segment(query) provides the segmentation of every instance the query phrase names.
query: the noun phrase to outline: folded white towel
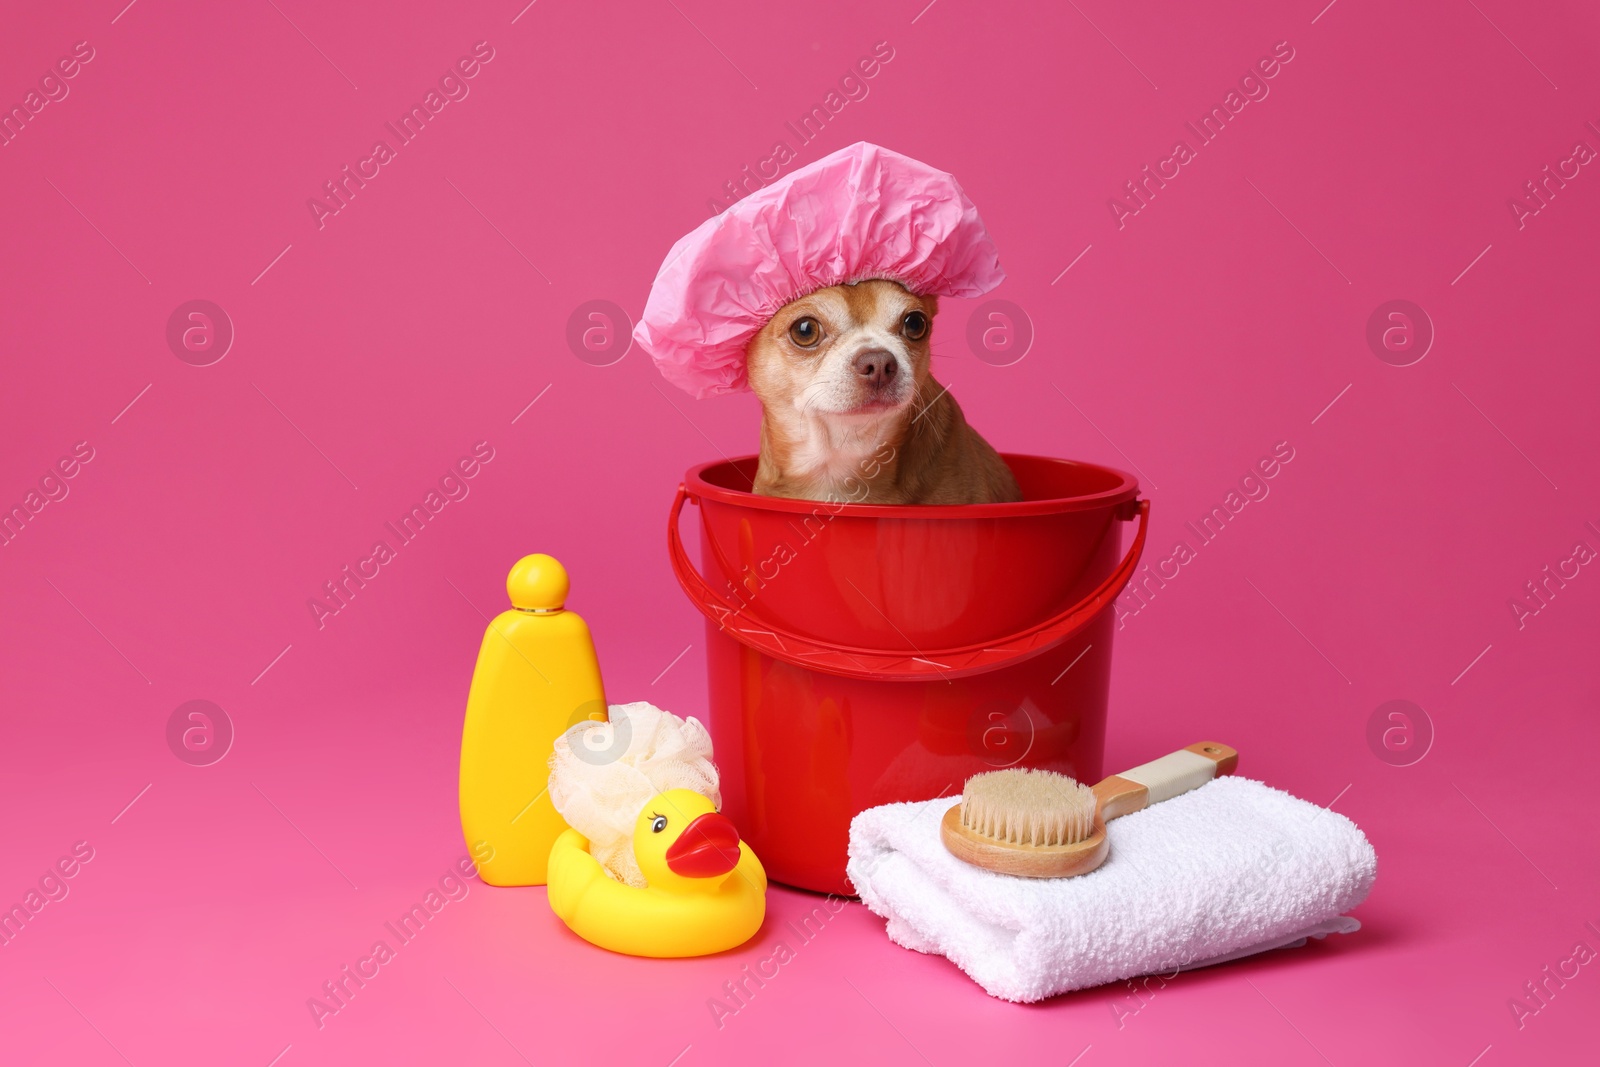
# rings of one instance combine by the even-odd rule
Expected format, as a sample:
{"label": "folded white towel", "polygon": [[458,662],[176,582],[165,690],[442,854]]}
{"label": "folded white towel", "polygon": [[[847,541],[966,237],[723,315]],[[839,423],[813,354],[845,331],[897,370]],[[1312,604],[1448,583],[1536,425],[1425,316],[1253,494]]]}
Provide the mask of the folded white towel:
{"label": "folded white towel", "polygon": [[938,824],[955,799],[889,805],[866,810],[852,820],[847,873],[865,905],[887,920],[889,938],[910,950],[945,955],[994,997],[1025,1003],[1073,990],[1144,975],[1199,967],[1360,927],[1357,921],[1341,915],[1365,900],[1376,874],[1376,853],[1352,821],[1253,780],[1230,776],[1109,823],[1110,856],[1096,872],[1065,879],[1030,879],[991,873],[954,858],[942,845]]}

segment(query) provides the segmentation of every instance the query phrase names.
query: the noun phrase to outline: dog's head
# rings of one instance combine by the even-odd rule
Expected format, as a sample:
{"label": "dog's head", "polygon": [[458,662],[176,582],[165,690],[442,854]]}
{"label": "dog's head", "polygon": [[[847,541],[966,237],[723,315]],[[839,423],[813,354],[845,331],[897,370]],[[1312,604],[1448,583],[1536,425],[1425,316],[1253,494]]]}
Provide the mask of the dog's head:
{"label": "dog's head", "polygon": [[821,289],[782,307],[748,345],[748,382],[769,413],[777,417],[819,417],[829,421],[881,420],[907,410],[929,372],[931,327],[937,311],[937,297],[914,295],[894,281],[876,279]]}

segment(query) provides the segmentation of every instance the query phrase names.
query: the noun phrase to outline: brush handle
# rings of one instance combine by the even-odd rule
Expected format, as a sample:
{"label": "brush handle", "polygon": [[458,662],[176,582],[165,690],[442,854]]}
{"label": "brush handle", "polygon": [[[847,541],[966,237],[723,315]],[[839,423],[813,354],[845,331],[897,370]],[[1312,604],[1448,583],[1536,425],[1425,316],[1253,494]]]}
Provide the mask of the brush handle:
{"label": "brush handle", "polygon": [[1110,776],[1093,787],[1097,798],[1101,820],[1108,821],[1193,790],[1219,776],[1232,773],[1237,766],[1238,754],[1234,748],[1217,742],[1199,742],[1119,774]]}

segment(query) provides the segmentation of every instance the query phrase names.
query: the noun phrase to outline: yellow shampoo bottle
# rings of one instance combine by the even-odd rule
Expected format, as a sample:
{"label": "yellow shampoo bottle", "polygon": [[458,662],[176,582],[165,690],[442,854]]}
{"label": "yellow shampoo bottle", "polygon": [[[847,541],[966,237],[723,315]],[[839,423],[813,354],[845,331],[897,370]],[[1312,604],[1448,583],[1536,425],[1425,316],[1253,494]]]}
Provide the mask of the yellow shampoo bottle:
{"label": "yellow shampoo bottle", "polygon": [[479,652],[467,704],[462,738],[459,789],[460,814],[466,843],[485,883],[501,886],[544,885],[547,880],[547,863],[553,842],[568,827],[553,806],[547,790],[548,762],[556,737],[583,719],[605,720],[606,707],[600,670],[589,629],[582,617],[564,607],[570,581],[560,562],[545,554],[523,556],[512,568],[506,581],[512,607],[490,622]]}

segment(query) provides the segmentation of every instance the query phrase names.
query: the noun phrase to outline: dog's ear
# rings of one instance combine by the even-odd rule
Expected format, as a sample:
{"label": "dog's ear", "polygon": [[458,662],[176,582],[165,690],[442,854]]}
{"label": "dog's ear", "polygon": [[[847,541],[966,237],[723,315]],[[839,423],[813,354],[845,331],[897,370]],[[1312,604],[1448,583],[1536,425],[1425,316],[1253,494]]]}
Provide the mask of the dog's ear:
{"label": "dog's ear", "polygon": [[937,315],[939,306],[937,295],[928,295],[921,298],[926,308],[926,313],[930,319]]}

